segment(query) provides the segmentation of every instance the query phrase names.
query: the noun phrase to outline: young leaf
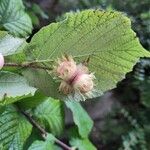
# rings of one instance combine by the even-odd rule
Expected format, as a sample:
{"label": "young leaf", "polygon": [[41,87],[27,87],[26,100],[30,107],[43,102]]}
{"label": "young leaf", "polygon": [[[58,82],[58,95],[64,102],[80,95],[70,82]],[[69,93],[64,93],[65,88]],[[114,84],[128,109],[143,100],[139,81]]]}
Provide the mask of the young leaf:
{"label": "young leaf", "polygon": [[25,116],[20,115],[17,111],[15,107],[11,106],[7,106],[6,110],[0,115],[0,144],[2,144],[4,150],[8,149],[21,150],[23,149],[23,146],[26,140],[29,136],[31,134],[32,126],[24,117]]}
{"label": "young leaf", "polygon": [[32,29],[32,25],[30,17],[25,13],[24,8],[22,1],[23,0],[1,0],[0,3],[0,26],[4,28],[10,32],[12,34],[16,36],[26,37],[27,36],[31,33]]}
{"label": "young leaf", "polygon": [[54,144],[55,142],[55,138],[52,134],[48,133],[46,137],[45,141],[37,141],[33,142],[33,143],[29,148],[28,150],[61,150],[61,148]]}
{"label": "young leaf", "polygon": [[75,123],[78,127],[78,130],[81,137],[86,138],[87,138],[93,126],[93,122],[90,117],[89,117],[87,113],[82,107],[79,102],[71,100],[69,102],[69,100],[65,102],[66,106],[71,110],[73,114],[73,118]]}
{"label": "young leaf", "polygon": [[[66,54],[74,56],[78,61],[82,62],[89,57],[89,67],[91,72],[95,72],[97,89],[102,93],[115,87],[117,82],[123,79],[126,73],[131,71],[133,67],[140,57],[150,57],[150,53],[145,50],[140,44],[135,34],[131,29],[131,23],[129,19],[121,13],[117,12],[108,12],[96,10],[86,10],[80,12],[67,14],[67,18],[62,21],[57,23],[53,23],[43,28],[36,34],[35,34],[30,43],[26,48],[26,53],[29,61],[35,61],[41,63],[43,63],[48,66],[52,66],[52,62],[56,60],[57,57],[61,57],[62,54],[66,53]],[[32,76],[35,80],[36,76],[33,70]],[[52,84],[51,86],[56,87],[56,84]],[[41,79],[45,76],[40,76]],[[32,80],[33,85],[37,84],[33,82]],[[29,79],[31,77],[27,75]],[[37,87],[40,88],[39,84]]]}
{"label": "young leaf", "polygon": [[52,134],[48,133],[46,137],[45,141],[36,141],[32,143],[28,150],[63,150],[61,148],[54,144],[55,142],[55,138]]}
{"label": "young leaf", "polygon": [[21,99],[27,97],[33,96],[36,90],[36,89],[28,85],[28,84],[25,78],[21,76],[20,75],[5,71],[1,71],[0,74],[0,105],[6,105],[12,103]]}
{"label": "young leaf", "polygon": [[28,150],[54,150],[54,146],[51,142],[47,141],[37,141],[33,142],[33,143],[29,148]]}
{"label": "young leaf", "polygon": [[60,135],[58,134],[62,133],[64,126],[64,115],[63,106],[61,101],[50,98],[48,98],[48,99],[39,105],[38,105],[36,109],[35,107],[33,114],[34,112],[34,116],[40,123],[41,121],[41,124],[47,128],[47,130],[54,134],[55,135]]}
{"label": "young leaf", "polygon": [[23,49],[26,44],[25,39],[21,38],[14,37],[9,34],[8,33],[4,31],[0,31],[0,53],[4,56],[11,55],[15,53],[16,53],[22,49]]}
{"label": "young leaf", "polygon": [[70,142],[69,140],[70,145],[79,150],[96,150],[95,146],[93,145],[91,141],[87,138],[81,138],[78,133],[78,131],[76,127],[72,127],[72,129],[71,127],[69,131],[68,134],[69,132],[68,136],[70,140]]}
{"label": "young leaf", "polygon": [[78,150],[96,150],[96,147],[88,140],[90,139],[84,139],[76,138],[72,138],[70,142],[70,144],[76,148],[78,148]]}

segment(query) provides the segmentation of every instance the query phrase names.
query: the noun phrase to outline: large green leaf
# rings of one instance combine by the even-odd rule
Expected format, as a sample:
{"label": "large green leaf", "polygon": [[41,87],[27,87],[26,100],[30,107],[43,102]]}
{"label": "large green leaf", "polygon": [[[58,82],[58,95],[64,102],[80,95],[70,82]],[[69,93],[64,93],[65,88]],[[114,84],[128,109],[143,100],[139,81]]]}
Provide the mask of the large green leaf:
{"label": "large green leaf", "polygon": [[[86,10],[81,12],[73,13],[68,13],[66,19],[62,21],[57,23],[53,23],[43,28],[36,34],[35,34],[30,43],[26,48],[26,54],[28,57],[28,61],[34,61],[43,64],[47,66],[52,66],[57,57],[62,57],[60,56],[65,53],[73,56],[77,59],[75,60],[82,62],[90,56],[89,67],[92,72],[95,72],[97,89],[102,93],[106,91],[115,87],[117,82],[123,79],[126,73],[131,71],[133,67],[140,57],[150,56],[150,53],[145,50],[140,44],[138,39],[136,38],[136,34],[132,31],[131,26],[131,22],[127,17],[122,14],[118,12],[108,12],[96,10]],[[32,80],[33,78],[41,78],[40,80],[44,80],[42,78],[45,78],[45,76],[37,76],[33,69],[29,76],[27,72],[26,75],[33,85],[40,88],[40,86]],[[48,83],[52,86],[50,90],[57,90],[55,82],[52,81]],[[43,86],[42,91],[48,90]],[[48,80],[53,80],[50,76]],[[53,96],[50,92],[49,96]],[[31,80],[30,78],[32,76]]]}
{"label": "large green leaf", "polygon": [[1,29],[2,27],[9,31],[12,34],[18,36],[25,37],[29,35],[31,33],[32,29],[32,25],[30,17],[25,13],[24,8],[22,1],[23,0],[0,0],[0,25]]}
{"label": "large green leaf", "polygon": [[22,49],[23,49],[23,48],[26,44],[25,39],[21,38],[14,37],[9,34],[8,33],[4,31],[0,31],[0,53],[4,56],[11,55],[15,53],[16,53]]}
{"label": "large green leaf", "polygon": [[87,113],[82,107],[79,102],[71,100],[69,102],[69,100],[65,102],[67,107],[71,110],[73,114],[73,118],[75,123],[78,127],[78,130],[81,137],[86,138],[87,138],[93,126],[93,122]]}
{"label": "large green leaf", "polygon": [[24,144],[31,133],[32,127],[32,125],[17,111],[15,107],[11,106],[7,106],[6,110],[0,115],[0,145],[4,146],[3,147],[3,150],[22,150]]}
{"label": "large green leaf", "polygon": [[5,71],[1,71],[0,74],[0,105],[4,105],[12,103],[26,97],[33,96],[36,90],[36,89],[28,85],[28,84],[25,78],[21,76],[20,75]]}
{"label": "large green leaf", "polygon": [[48,98],[48,99],[39,105],[38,105],[36,109],[34,109],[34,118],[35,116],[37,120],[44,126],[45,126],[46,129],[55,135],[60,135],[58,134],[62,133],[64,126],[64,111],[62,103],[60,100],[55,100],[51,98]]}

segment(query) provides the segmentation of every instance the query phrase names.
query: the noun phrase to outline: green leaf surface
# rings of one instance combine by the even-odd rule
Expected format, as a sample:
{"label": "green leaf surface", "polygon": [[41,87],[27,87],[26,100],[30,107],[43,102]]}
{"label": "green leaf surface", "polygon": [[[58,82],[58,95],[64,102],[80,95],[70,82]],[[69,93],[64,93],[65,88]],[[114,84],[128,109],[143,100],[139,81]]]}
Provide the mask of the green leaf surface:
{"label": "green leaf surface", "polygon": [[[136,34],[132,31],[131,27],[131,23],[129,19],[121,13],[117,12],[110,12],[95,10],[86,10],[81,12],[66,14],[67,18],[62,21],[57,23],[53,23],[43,28],[36,34],[35,34],[30,43],[26,48],[26,54],[28,58],[28,61],[33,61],[38,62],[47,66],[48,67],[52,66],[54,61],[64,53],[75,57],[77,61],[82,62],[90,56],[89,67],[91,72],[95,72],[96,80],[96,89],[98,89],[100,94],[115,87],[116,87],[116,83],[124,78],[126,73],[131,71],[133,67],[140,57],[150,57],[150,53],[145,50],[140,44],[138,39],[136,38]],[[58,89],[56,82],[48,82],[51,84],[51,89],[48,90]],[[32,72],[32,78],[37,78],[36,73]],[[30,77],[27,72],[28,79],[31,81]],[[33,80],[31,83],[34,85],[36,84]],[[49,91],[49,95],[53,97],[53,95]],[[43,91],[47,90],[43,86]],[[41,75],[40,78],[44,78]],[[40,88],[38,84],[37,87]],[[59,99],[60,97],[56,95]]]}
{"label": "green leaf surface", "polygon": [[75,146],[74,147],[79,149],[77,150],[96,150],[96,147],[88,140],[90,139],[84,139],[76,138],[72,138],[70,141],[71,146]]}
{"label": "green leaf surface", "polygon": [[18,52],[19,51],[24,48],[26,44],[25,39],[21,38],[14,37],[6,32],[4,31],[0,31],[0,53],[4,56],[11,55]]}
{"label": "green leaf surface", "polygon": [[5,106],[0,106],[0,114],[4,112],[5,110]]}
{"label": "green leaf surface", "polygon": [[47,100],[42,103],[35,108],[33,112],[34,113],[34,117],[48,130],[46,131],[49,131],[55,135],[60,135],[60,132],[61,134],[64,128],[64,111],[62,102],[60,100],[56,100],[51,98],[47,98]]}
{"label": "green leaf surface", "polygon": [[25,118],[25,117],[20,114],[19,113],[16,109],[15,107],[11,106],[7,106],[6,110],[0,115],[0,143],[3,147],[3,150],[22,150],[23,148],[23,146],[26,140],[29,136],[31,134],[32,126]]}
{"label": "green leaf surface", "polygon": [[69,100],[65,102],[66,106],[72,111],[73,115],[73,117],[74,121],[78,128],[79,134],[81,137],[86,138],[87,138],[92,129],[93,125],[93,122],[87,113],[82,107],[79,102],[75,101],[74,101]]}
{"label": "green leaf surface", "polygon": [[54,150],[54,146],[51,142],[45,141],[35,141],[29,148],[28,150]]}
{"label": "green leaf surface", "polygon": [[17,101],[17,105],[18,105],[23,109],[29,109],[34,108],[38,105],[48,99],[47,98],[47,97],[38,91],[37,91],[34,96],[25,98],[18,102]]}
{"label": "green leaf surface", "polygon": [[16,36],[26,37],[27,36],[31,33],[32,29],[32,23],[30,17],[25,13],[24,8],[22,1],[23,0],[0,0],[0,27],[5,29],[6,30],[7,30],[12,34]]}
{"label": "green leaf surface", "polygon": [[59,83],[56,83],[55,80],[53,80],[52,76],[45,71],[46,70],[31,69],[27,69],[23,71],[23,74],[25,78],[29,81],[29,83],[35,87],[39,87],[37,88],[40,89],[46,96],[50,96],[57,99],[57,98],[61,99],[61,97],[62,97],[58,91]]}
{"label": "green leaf surface", "polygon": [[0,105],[4,105],[12,103],[21,99],[27,97],[33,96],[36,90],[36,89],[28,85],[28,84],[25,78],[17,74],[5,71],[1,71],[0,74]]}

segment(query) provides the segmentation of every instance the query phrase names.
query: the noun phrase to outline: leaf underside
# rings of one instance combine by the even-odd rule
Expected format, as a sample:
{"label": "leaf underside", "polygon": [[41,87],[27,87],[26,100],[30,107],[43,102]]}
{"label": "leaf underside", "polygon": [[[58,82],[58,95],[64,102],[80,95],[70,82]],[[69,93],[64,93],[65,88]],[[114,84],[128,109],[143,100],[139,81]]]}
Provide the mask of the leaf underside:
{"label": "leaf underside", "polygon": [[[132,71],[133,67],[140,57],[150,57],[150,54],[140,45],[139,41],[136,37],[136,34],[132,31],[131,27],[131,23],[129,19],[121,13],[117,12],[108,12],[96,10],[87,10],[79,12],[68,14],[66,19],[62,21],[57,23],[53,23],[43,28],[36,34],[35,34],[30,43],[26,48],[26,54],[28,57],[28,61],[35,61],[39,63],[48,67],[52,66],[54,61],[59,57],[64,54],[72,55],[77,61],[82,62],[90,57],[89,65],[90,71],[95,73],[96,79],[96,89],[98,89],[100,93],[102,93],[115,87],[117,82],[123,79],[126,73]],[[33,73],[28,70],[25,74],[34,86],[36,86],[45,92],[46,89],[42,88],[36,83],[30,80],[30,76],[28,76],[28,72],[33,78],[37,78],[36,73]],[[58,88],[56,88],[56,84],[53,81],[48,83],[51,85],[51,89],[56,89],[56,95],[49,93],[48,95],[56,98],[60,98],[58,92]],[[47,79],[52,81],[53,79],[50,75]],[[43,80],[42,75],[40,78],[41,82]]]}
{"label": "leaf underside", "polygon": [[6,105],[12,103],[21,99],[27,97],[33,96],[36,90],[36,89],[28,85],[28,84],[25,78],[21,76],[20,75],[5,71],[1,71],[0,74],[0,105]]}
{"label": "leaf underside", "polygon": [[25,44],[26,44],[25,39],[21,38],[14,37],[6,32],[7,31],[0,31],[0,53],[4,56],[12,55],[13,54],[17,53],[22,49],[24,48]]}

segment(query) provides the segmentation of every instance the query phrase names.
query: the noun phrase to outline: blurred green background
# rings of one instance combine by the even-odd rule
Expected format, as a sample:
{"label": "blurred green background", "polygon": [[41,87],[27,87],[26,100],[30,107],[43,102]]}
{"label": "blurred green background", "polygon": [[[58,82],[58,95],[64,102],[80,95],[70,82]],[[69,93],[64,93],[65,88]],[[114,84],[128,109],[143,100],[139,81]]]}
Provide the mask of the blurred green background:
{"label": "blurred green background", "polygon": [[[107,150],[150,150],[150,84],[150,59],[142,59],[134,68],[133,72],[127,74],[126,79],[119,83],[117,88],[113,90],[108,92],[102,97],[97,100],[89,101],[82,103],[94,121],[94,127],[90,137],[92,141],[98,149]],[[33,36],[41,27],[59,19],[65,12],[74,11],[79,11],[83,9],[93,8],[98,9],[102,9],[111,11],[116,10],[122,12],[130,18],[132,22],[132,28],[137,34],[143,47],[150,51],[150,0],[23,0],[26,7],[26,10],[32,19],[34,25]],[[72,125],[72,121],[68,115],[66,121],[66,128]],[[67,136],[63,138],[67,141]]]}

